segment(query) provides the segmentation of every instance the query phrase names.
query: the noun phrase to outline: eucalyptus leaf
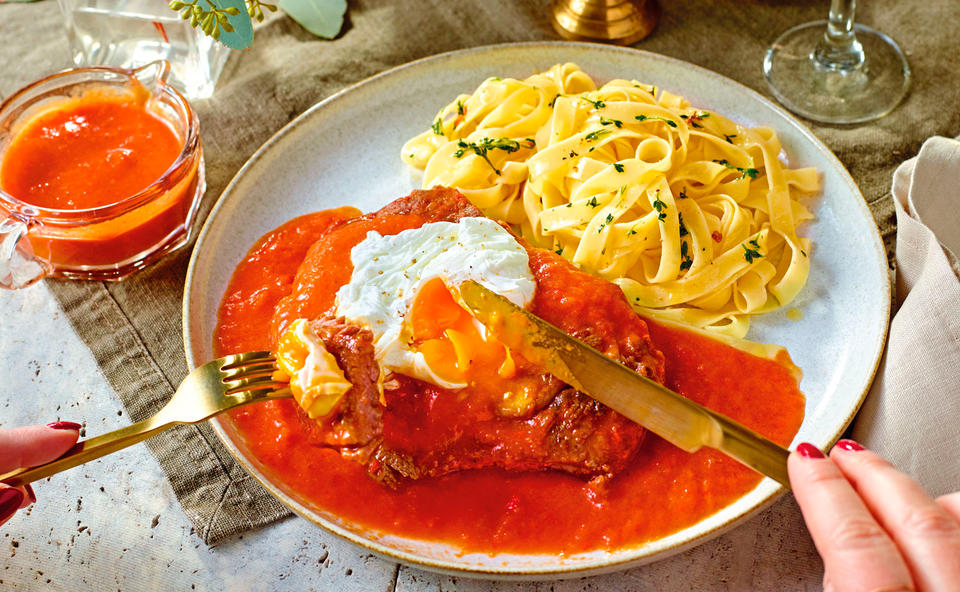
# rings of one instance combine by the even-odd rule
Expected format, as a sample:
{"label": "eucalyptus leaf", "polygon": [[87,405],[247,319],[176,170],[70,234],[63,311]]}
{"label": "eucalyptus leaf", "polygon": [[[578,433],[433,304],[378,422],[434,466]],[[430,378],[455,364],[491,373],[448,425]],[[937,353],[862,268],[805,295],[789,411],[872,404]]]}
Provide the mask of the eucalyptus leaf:
{"label": "eucalyptus leaf", "polygon": [[222,27],[217,40],[232,49],[245,49],[253,43],[253,30],[251,20],[244,0],[206,0],[219,8],[224,9],[234,6],[239,12],[234,15],[225,15],[230,27]]}
{"label": "eucalyptus leaf", "polygon": [[346,0],[280,0],[279,4],[282,10],[306,29],[315,35],[329,39],[335,37],[339,32],[342,26],[347,6]]}

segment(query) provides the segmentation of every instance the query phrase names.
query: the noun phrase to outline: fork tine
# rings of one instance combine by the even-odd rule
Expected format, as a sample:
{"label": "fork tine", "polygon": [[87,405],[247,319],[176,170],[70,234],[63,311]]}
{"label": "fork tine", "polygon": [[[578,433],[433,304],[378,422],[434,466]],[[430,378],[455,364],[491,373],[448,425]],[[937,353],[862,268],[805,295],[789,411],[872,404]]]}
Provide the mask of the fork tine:
{"label": "fork tine", "polygon": [[250,376],[265,374],[271,374],[278,369],[275,362],[253,364],[248,366],[242,366],[226,371],[223,377],[223,381],[226,382]]}
{"label": "fork tine", "polygon": [[244,365],[254,362],[258,362],[275,361],[274,353],[270,351],[254,351],[252,352],[246,352],[239,354],[230,355],[223,358],[223,362],[220,367],[223,371],[231,370]]}
{"label": "fork tine", "polygon": [[257,377],[250,377],[230,382],[225,393],[229,395],[235,394],[249,390],[276,389],[288,386],[289,383],[273,380],[271,376],[261,376]]}

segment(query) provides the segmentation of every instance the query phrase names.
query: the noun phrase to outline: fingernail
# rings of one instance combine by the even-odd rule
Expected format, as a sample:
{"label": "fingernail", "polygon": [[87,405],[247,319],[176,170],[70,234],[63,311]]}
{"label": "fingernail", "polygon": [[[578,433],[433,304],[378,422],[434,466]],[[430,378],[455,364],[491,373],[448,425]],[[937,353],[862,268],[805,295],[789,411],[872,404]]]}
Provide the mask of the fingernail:
{"label": "fingernail", "polygon": [[28,496],[31,501],[31,503],[35,503],[37,500],[35,493],[31,485],[29,484],[28,484],[24,486],[25,491],[27,492]]}
{"label": "fingernail", "polygon": [[23,501],[24,495],[19,489],[9,488],[0,492],[0,522],[3,522],[10,518],[19,507]]}
{"label": "fingernail", "polygon": [[820,459],[824,459],[825,455],[815,446],[809,443],[804,442],[797,446],[796,451],[802,456],[806,458]]}
{"label": "fingernail", "polygon": [[59,422],[50,423],[45,426],[52,429],[63,430],[74,430],[78,431],[82,428],[81,424],[73,422],[67,421],[57,421]]}
{"label": "fingernail", "polygon": [[836,446],[844,450],[849,451],[862,451],[866,448],[854,440],[848,439],[840,439],[836,444]]}

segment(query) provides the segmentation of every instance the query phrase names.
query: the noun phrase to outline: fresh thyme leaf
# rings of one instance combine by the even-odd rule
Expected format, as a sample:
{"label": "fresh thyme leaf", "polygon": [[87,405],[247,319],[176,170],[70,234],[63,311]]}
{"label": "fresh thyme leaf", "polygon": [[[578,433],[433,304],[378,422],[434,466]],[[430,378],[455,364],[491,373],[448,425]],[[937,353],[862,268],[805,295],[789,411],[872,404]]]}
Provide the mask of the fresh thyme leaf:
{"label": "fresh thyme leaf", "polygon": [[613,165],[615,169],[618,173],[623,173],[625,169],[625,165],[621,163],[614,163]]}
{"label": "fresh thyme leaf", "polygon": [[461,139],[457,142],[458,149],[453,154],[455,158],[460,158],[469,150],[484,159],[497,175],[501,175],[501,171],[494,166],[488,155],[489,150],[499,149],[509,153],[518,151],[521,147],[531,148],[535,146],[535,141],[530,138],[523,139],[523,143],[507,138],[501,138],[493,139],[485,137],[476,142],[467,142]]}
{"label": "fresh thyme leaf", "polygon": [[682,216],[682,214],[678,213],[679,227],[679,236],[683,237],[689,234],[688,230],[685,226]]}
{"label": "fresh thyme leaf", "polygon": [[728,143],[733,144],[733,138],[735,138],[738,136],[735,134],[724,134],[724,138]]}
{"label": "fresh thyme leaf", "polygon": [[729,169],[737,171],[741,173],[737,180],[747,178],[756,179],[759,174],[759,170],[755,168],[743,168],[732,165],[724,159],[713,161],[724,166]]}
{"label": "fresh thyme leaf", "polygon": [[605,103],[601,100],[592,100],[586,97],[582,96],[581,95],[580,99],[589,103],[596,109],[600,109],[605,107]]}
{"label": "fresh thyme leaf", "polygon": [[458,115],[464,115],[466,111],[465,110],[465,106],[462,101],[462,100],[458,99],[457,102],[457,111]]}
{"label": "fresh thyme leaf", "polygon": [[600,121],[601,125],[613,125],[618,129],[623,127],[623,123],[621,120],[613,119],[607,119],[601,116]]}
{"label": "fresh thyme leaf", "polygon": [[636,120],[641,122],[648,121],[661,121],[667,124],[673,128],[677,128],[678,124],[674,121],[663,117],[655,116],[647,116],[642,114],[635,116]]}
{"label": "fresh thyme leaf", "polygon": [[601,233],[602,232],[604,228],[614,220],[614,216],[613,215],[608,213],[606,217],[604,222],[599,225],[597,233]]}
{"label": "fresh thyme leaf", "polygon": [[604,136],[608,134],[612,133],[612,131],[608,129],[598,129],[591,132],[586,135],[584,139],[589,142],[595,141]]}
{"label": "fresh thyme leaf", "polygon": [[[752,264],[755,259],[764,257],[759,251],[758,247],[753,249],[749,248],[746,243],[741,246],[745,249],[744,257],[747,262]],[[754,244],[757,242],[755,240],[748,243],[749,244]]]}
{"label": "fresh thyme leaf", "polygon": [[661,221],[665,220],[667,216],[666,211],[665,211],[668,207],[666,203],[659,199],[659,192],[658,190],[656,199],[652,203],[653,208],[659,213],[658,220]]}
{"label": "fresh thyme leaf", "polygon": [[442,117],[439,115],[431,127],[434,134],[444,136]]}
{"label": "fresh thyme leaf", "polygon": [[681,244],[681,253],[680,251],[682,262],[681,260],[680,269],[681,271],[689,269],[692,266],[693,262],[692,258],[688,255],[688,244],[686,241],[682,241]]}
{"label": "fresh thyme leaf", "polygon": [[598,207],[598,202],[596,197],[594,196],[586,204],[592,207]]}

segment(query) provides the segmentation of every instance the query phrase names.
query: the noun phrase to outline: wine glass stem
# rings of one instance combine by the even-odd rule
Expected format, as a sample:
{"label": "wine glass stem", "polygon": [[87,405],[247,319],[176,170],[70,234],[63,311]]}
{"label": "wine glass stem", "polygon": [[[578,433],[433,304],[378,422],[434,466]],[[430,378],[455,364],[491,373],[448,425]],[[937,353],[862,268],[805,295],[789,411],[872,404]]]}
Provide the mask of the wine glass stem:
{"label": "wine glass stem", "polygon": [[822,40],[811,54],[811,58],[818,67],[830,71],[848,72],[861,67],[864,61],[864,54],[861,44],[857,41],[854,29],[855,0],[832,0],[829,15],[827,29]]}

